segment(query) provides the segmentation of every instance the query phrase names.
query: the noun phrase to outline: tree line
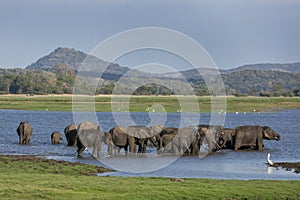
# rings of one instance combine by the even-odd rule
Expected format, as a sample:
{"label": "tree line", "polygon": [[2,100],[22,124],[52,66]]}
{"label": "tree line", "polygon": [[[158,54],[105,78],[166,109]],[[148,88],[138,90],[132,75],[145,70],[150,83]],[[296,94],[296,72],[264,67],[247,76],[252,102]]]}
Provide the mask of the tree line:
{"label": "tree line", "polygon": [[[47,71],[39,69],[0,69],[0,94],[72,94],[77,71],[65,64],[56,64],[51,71]],[[227,95],[242,96],[259,96],[270,97],[285,96],[289,97],[296,96],[300,96],[299,74],[295,74],[278,72],[258,72],[254,70],[249,70],[245,71],[240,71],[229,74],[222,74],[226,92]],[[178,91],[175,92],[160,84],[153,83],[138,87],[134,92],[133,95],[169,95],[178,94]],[[210,94],[204,81],[200,79],[196,80],[188,80],[194,91],[197,96],[206,96]],[[96,89],[96,94],[113,94],[117,80],[102,80],[102,82]],[[172,84],[177,88],[181,81],[173,81]],[[86,88],[92,88],[89,84],[85,82]]]}

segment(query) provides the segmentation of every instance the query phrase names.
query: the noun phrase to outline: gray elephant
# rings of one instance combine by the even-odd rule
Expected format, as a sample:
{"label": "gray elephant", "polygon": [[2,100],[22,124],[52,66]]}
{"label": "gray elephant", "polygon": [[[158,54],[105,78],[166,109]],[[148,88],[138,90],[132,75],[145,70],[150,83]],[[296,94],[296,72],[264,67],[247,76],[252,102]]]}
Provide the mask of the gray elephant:
{"label": "gray elephant", "polygon": [[115,149],[115,155],[119,155],[120,148],[124,148],[127,155],[128,147],[130,147],[129,152],[132,153],[136,153],[136,144],[138,147],[138,153],[146,153],[146,149],[148,140],[155,146],[157,147],[153,136],[158,134],[162,129],[162,127],[157,125],[154,126],[151,126],[150,128],[143,126],[132,126],[126,127],[118,126],[111,129],[109,133],[112,134],[106,138],[111,138],[111,141],[105,141],[109,144],[111,144],[110,150],[109,154],[112,155],[112,149]]}
{"label": "gray elephant", "polygon": [[274,130],[267,126],[239,126],[234,129],[232,134],[233,136],[233,144],[234,150],[237,150],[242,147],[254,147],[259,150],[263,150],[263,139],[270,140],[280,140],[280,134],[274,131]]}
{"label": "gray elephant", "polygon": [[114,150],[114,154],[115,156],[119,155],[120,149],[124,147],[125,153],[126,156],[128,153],[128,146],[129,148],[130,153],[135,153],[136,151],[136,144],[134,136],[132,135],[127,134],[128,129],[127,127],[117,126],[111,129],[108,134],[106,143],[110,145],[108,148],[110,150],[107,154],[112,155],[112,151]]}
{"label": "gray elephant", "polygon": [[105,133],[101,131],[100,130],[100,126],[91,122],[83,122],[78,126],[77,141],[78,153],[78,157],[82,157],[82,154],[84,150],[88,147],[93,147],[92,157],[96,158],[100,159],[101,155],[101,148],[102,142],[106,139],[105,137]]}
{"label": "gray elephant", "polygon": [[[177,155],[182,155],[185,153],[190,154],[191,152],[191,145],[199,143],[196,140],[200,137],[198,137],[199,133],[198,132],[198,127],[196,126],[189,126],[191,127],[186,127],[178,129],[176,136],[173,139],[173,150],[176,156]],[[195,140],[195,142],[193,142],[194,140]],[[198,147],[193,147],[196,148]]]}
{"label": "gray elephant", "polygon": [[173,152],[173,146],[172,142],[178,131],[178,128],[168,127],[166,127],[162,129],[161,133],[156,136],[159,143],[158,153],[169,152]]}
{"label": "gray elephant", "polygon": [[194,156],[199,156],[200,152],[200,150],[202,143],[203,139],[204,139],[208,129],[206,128],[199,128],[198,126],[198,130],[195,134],[195,136],[190,146],[190,154]]}
{"label": "gray elephant", "polygon": [[209,153],[216,150],[220,149],[219,142],[221,136],[224,131],[224,130],[223,126],[211,125],[198,125],[199,131],[200,133],[201,131],[201,138],[202,144],[200,145],[205,145],[206,143],[208,147],[207,147],[206,151]]}
{"label": "gray elephant", "polygon": [[51,133],[51,143],[54,144],[60,144],[60,142],[62,139],[62,134],[56,131],[55,131]]}
{"label": "gray elephant", "polygon": [[17,129],[18,130],[16,130],[19,136],[19,144],[28,144],[30,143],[30,139],[32,135],[33,130],[31,125],[27,122],[26,121],[22,121],[22,123],[21,121]]}
{"label": "gray elephant", "polygon": [[68,144],[66,145],[71,146],[77,146],[77,139],[76,141],[77,133],[77,126],[75,124],[71,124],[67,126],[66,126],[64,130],[64,131],[66,138]]}
{"label": "gray elephant", "polygon": [[149,141],[157,148],[158,146],[156,142],[156,140],[153,136],[157,135],[162,131],[163,127],[158,125],[156,125],[149,127],[150,128],[143,126],[132,126],[128,127],[127,132],[127,134],[134,136],[136,145],[138,146],[138,153],[146,153],[147,142]]}
{"label": "gray elephant", "polygon": [[232,149],[233,137],[233,129],[228,128],[224,128],[224,132],[222,132],[219,140],[219,146],[221,150],[221,148],[226,149]]}

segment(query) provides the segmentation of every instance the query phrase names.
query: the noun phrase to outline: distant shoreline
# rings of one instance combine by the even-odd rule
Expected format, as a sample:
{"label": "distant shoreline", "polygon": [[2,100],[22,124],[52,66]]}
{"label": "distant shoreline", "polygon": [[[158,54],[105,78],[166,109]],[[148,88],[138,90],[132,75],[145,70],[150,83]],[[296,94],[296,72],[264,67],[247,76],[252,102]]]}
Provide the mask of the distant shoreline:
{"label": "distant shoreline", "polygon": [[[0,109],[21,110],[35,110],[58,111],[74,111],[74,105],[80,109],[75,111],[87,111],[108,112],[116,111],[125,112],[183,112],[189,112],[193,113],[197,112],[206,113],[217,112],[221,113],[230,112],[238,113],[261,112],[273,112],[291,109],[300,109],[300,97],[236,97],[232,96],[220,97],[200,96],[194,97],[196,96],[151,96],[143,95],[139,96],[121,95],[99,95],[93,96],[83,95],[63,94],[34,95],[32,96],[24,94],[6,94],[4,95],[0,95]],[[162,110],[157,110],[150,107],[158,105]],[[198,102],[199,109],[192,107]],[[84,99],[72,97],[88,97]],[[180,105],[183,101],[185,105]],[[90,110],[83,110],[87,108]]]}

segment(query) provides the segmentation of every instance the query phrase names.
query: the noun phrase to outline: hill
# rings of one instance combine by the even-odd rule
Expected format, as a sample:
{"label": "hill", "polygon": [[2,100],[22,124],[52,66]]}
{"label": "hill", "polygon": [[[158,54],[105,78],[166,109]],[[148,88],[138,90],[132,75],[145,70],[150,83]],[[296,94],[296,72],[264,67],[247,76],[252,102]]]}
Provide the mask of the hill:
{"label": "hill", "polygon": [[[276,64],[267,63],[265,64],[254,64],[241,66],[233,69],[216,71],[212,69],[206,68],[193,69],[179,72],[156,74],[152,74],[136,70],[130,70],[130,68],[121,66],[117,64],[104,61],[96,57],[74,49],[59,47],[49,54],[42,57],[24,69],[20,68],[12,69],[0,69],[0,93],[31,93],[35,94],[62,93],[72,93],[73,89],[74,81],[79,72],[81,76],[86,76],[97,81],[101,82],[101,86],[98,87],[96,93],[108,94],[112,93],[113,89],[120,78],[127,83],[133,82],[133,85],[122,85],[125,89],[131,87],[136,94],[159,94],[166,95],[174,93],[181,93],[180,88],[187,80],[195,90],[197,95],[209,95],[203,76],[209,76],[210,73],[220,73],[225,85],[227,94],[239,95],[284,96],[300,95],[300,63]],[[178,91],[172,91],[163,85],[178,89]],[[145,84],[145,80],[151,80],[153,83]],[[135,84],[141,86],[140,88],[135,88]],[[81,66],[84,60],[86,65]],[[88,88],[90,83],[85,83]]]}
{"label": "hill", "polygon": [[300,73],[300,63],[292,63],[278,64],[270,63],[263,63],[259,64],[253,64],[245,65],[232,69],[223,71],[226,73],[230,73],[243,70],[253,70],[272,71],[276,71],[294,73]]}

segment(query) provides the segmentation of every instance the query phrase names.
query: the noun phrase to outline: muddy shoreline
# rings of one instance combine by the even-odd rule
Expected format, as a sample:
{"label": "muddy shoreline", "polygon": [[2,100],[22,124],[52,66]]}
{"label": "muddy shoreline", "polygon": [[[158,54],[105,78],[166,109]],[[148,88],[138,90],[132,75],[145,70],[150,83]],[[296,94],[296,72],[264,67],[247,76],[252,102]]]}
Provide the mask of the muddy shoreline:
{"label": "muddy shoreline", "polygon": [[282,168],[288,170],[286,171],[290,171],[294,170],[294,173],[298,173],[296,174],[300,173],[300,162],[290,163],[292,162],[277,162],[279,163],[275,163],[271,166],[274,167],[277,169],[281,167]]}

